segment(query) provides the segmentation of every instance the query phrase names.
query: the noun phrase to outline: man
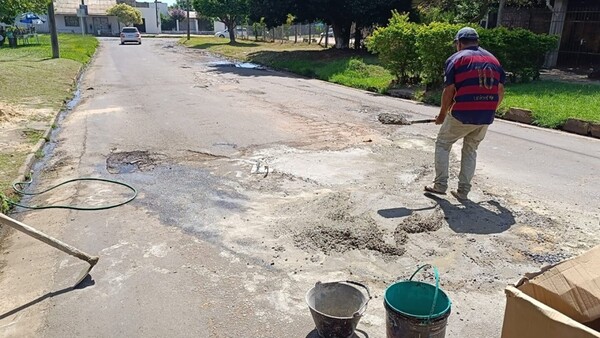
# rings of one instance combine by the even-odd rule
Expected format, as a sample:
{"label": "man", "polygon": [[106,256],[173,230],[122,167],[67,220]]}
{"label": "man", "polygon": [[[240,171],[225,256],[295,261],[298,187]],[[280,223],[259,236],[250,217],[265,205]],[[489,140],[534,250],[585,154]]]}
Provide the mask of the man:
{"label": "man", "polygon": [[464,27],[459,30],[455,37],[454,42],[457,52],[447,59],[445,67],[444,87],[440,112],[436,119],[436,124],[442,124],[437,137],[435,152],[435,170],[436,174],[433,186],[425,186],[425,191],[437,194],[445,194],[448,187],[448,172],[450,152],[453,144],[462,138],[463,144],[458,189],[451,192],[458,200],[467,199],[476,165],[476,151],[479,144],[485,137],[488,127],[494,120],[495,113],[504,96],[504,84],[506,75],[498,60],[490,53],[479,46],[479,36],[475,29],[468,27]]}

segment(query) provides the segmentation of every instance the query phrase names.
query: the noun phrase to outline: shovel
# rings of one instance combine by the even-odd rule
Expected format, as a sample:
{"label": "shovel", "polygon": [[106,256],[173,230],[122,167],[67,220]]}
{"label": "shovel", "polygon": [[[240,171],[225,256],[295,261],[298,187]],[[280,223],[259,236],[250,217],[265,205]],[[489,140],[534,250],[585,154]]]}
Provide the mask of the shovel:
{"label": "shovel", "polygon": [[36,229],[2,214],[0,212],[0,224],[6,225],[24,233],[53,247],[90,264],[90,266],[82,271],[73,287],[78,285],[86,278],[93,267],[97,264],[99,257],[95,256],[91,256],[86,253],[41,232]]}
{"label": "shovel", "polygon": [[399,114],[383,113],[378,115],[378,119],[381,123],[386,124],[405,125],[409,125],[423,123],[432,123],[436,121],[436,119],[409,120],[407,118],[405,115]]}

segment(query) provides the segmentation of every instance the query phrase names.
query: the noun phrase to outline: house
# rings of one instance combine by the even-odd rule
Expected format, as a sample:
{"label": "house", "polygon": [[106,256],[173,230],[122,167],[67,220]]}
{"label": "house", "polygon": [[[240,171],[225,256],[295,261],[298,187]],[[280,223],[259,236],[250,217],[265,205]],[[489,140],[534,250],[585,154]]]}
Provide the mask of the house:
{"label": "house", "polygon": [[[116,17],[110,16],[106,13],[108,9],[116,4],[117,0],[55,0],[55,13],[57,32],[82,33],[82,25],[86,34],[92,34],[100,36],[109,36],[118,35],[120,31],[118,21]],[[83,18],[77,17],[77,12],[83,1],[87,7],[88,16]],[[48,27],[39,27],[40,32],[44,28],[49,31]]]}
{"label": "house", "polygon": [[[85,34],[91,34],[99,36],[117,36],[120,32],[122,25],[116,17],[107,15],[107,10],[118,3],[127,3],[138,9],[142,14],[142,24],[136,26],[142,32],[156,34],[161,32],[160,27],[160,14],[168,15],[168,7],[166,3],[158,2],[146,2],[111,0],[55,0],[55,14],[57,31],[60,33],[74,33],[81,34],[82,30],[82,23]],[[49,33],[49,27],[47,17],[43,17],[45,23],[37,26],[37,31],[43,33]],[[81,18],[76,15],[82,2],[87,6],[88,16]]]}
{"label": "house", "polygon": [[118,3],[125,3],[137,9],[141,12],[142,16],[142,24],[134,25],[141,33],[157,34],[161,33],[161,15],[166,16],[169,14],[168,9],[168,5],[159,1],[155,2],[143,2],[132,0],[117,0]]}
{"label": "house", "polygon": [[190,32],[194,34],[201,34],[205,35],[207,34],[212,35],[216,31],[217,23],[220,23],[200,16],[194,11],[190,11],[189,16],[189,20],[186,18],[180,21],[176,21],[176,25],[173,29],[173,32],[178,33],[183,33],[187,32],[189,21],[190,27]]}

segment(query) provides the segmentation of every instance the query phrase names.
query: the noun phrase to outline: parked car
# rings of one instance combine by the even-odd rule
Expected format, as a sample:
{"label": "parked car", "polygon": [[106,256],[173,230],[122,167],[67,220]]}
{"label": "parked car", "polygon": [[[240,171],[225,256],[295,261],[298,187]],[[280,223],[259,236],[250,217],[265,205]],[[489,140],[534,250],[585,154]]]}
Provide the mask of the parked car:
{"label": "parked car", "polygon": [[142,43],[141,37],[140,33],[136,27],[123,27],[120,34],[121,44],[125,44],[127,42],[134,42],[138,44],[138,45]]}
{"label": "parked car", "polygon": [[[225,30],[216,32],[214,36],[222,38],[229,37],[229,32],[227,27]],[[246,28],[237,28],[235,31],[235,36],[248,36]]]}
{"label": "parked car", "polygon": [[[332,28],[330,28],[328,32],[328,37],[334,37],[334,33]],[[319,35],[323,37],[325,36],[325,32],[323,32]]]}

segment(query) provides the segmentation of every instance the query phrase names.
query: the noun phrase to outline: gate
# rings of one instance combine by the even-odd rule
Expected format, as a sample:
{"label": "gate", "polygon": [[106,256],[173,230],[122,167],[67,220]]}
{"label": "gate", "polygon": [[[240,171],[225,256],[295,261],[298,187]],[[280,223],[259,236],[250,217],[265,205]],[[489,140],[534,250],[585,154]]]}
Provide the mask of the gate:
{"label": "gate", "polygon": [[[566,16],[559,54],[558,65],[565,67],[583,68],[600,67],[600,6],[578,7],[572,8],[569,6]],[[574,3],[585,3],[585,1],[571,1]]]}

